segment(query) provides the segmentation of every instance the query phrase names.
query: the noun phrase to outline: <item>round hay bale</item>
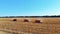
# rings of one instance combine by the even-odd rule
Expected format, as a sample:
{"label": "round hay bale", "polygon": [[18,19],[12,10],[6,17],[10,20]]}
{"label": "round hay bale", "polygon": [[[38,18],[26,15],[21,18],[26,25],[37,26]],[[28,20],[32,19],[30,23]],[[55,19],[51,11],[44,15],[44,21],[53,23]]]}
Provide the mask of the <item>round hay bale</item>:
{"label": "round hay bale", "polygon": [[35,23],[41,23],[40,20],[35,20]]}
{"label": "round hay bale", "polygon": [[13,19],[13,21],[17,21],[17,19]]}
{"label": "round hay bale", "polygon": [[28,19],[24,19],[24,22],[29,22],[29,20]]}

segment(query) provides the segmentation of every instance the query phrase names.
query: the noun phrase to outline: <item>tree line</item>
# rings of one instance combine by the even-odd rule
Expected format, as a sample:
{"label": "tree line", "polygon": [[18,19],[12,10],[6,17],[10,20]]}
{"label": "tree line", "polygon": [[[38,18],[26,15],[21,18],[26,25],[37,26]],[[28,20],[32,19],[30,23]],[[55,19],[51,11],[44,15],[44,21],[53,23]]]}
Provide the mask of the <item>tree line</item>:
{"label": "tree line", "polygon": [[0,17],[1,18],[35,18],[46,17],[60,17],[60,15],[56,16],[56,15],[52,16],[6,16],[2,17],[4,16]]}

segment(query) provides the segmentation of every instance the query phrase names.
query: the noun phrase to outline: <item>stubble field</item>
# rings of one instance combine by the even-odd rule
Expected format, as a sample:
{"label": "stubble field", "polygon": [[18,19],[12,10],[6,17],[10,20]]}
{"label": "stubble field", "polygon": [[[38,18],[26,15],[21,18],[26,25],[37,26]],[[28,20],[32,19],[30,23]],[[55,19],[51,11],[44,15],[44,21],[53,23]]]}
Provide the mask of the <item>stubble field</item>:
{"label": "stubble field", "polygon": [[[60,34],[60,18],[0,18],[0,31],[6,32],[10,34],[10,33],[13,34],[19,34],[17,33],[22,34]],[[35,23],[35,19],[36,21],[38,19],[42,22],[40,23]],[[30,21],[28,22],[24,22],[24,19],[28,19]],[[13,19],[17,19],[17,21],[13,21]]]}

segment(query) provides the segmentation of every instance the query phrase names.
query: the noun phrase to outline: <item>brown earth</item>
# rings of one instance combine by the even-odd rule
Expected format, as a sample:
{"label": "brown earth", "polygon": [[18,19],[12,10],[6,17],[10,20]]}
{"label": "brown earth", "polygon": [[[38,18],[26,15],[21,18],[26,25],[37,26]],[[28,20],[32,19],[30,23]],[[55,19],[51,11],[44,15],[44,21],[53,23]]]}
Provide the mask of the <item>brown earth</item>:
{"label": "brown earth", "polygon": [[[17,33],[24,34],[60,34],[60,18],[0,18],[0,30],[3,31],[12,33],[15,32],[15,34]],[[35,19],[36,21],[38,19],[42,22],[40,23],[34,23]],[[24,19],[28,19],[30,21],[28,22],[23,22]],[[13,19],[17,19],[17,21],[13,21]]]}

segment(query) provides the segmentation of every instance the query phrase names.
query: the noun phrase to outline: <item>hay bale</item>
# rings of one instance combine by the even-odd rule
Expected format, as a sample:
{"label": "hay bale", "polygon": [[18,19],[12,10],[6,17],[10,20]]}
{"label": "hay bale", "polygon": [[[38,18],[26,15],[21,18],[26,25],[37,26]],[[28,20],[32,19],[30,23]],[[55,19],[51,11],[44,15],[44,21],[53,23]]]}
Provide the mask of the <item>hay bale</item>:
{"label": "hay bale", "polygon": [[13,21],[17,21],[17,19],[13,19]]}
{"label": "hay bale", "polygon": [[35,23],[41,23],[40,20],[35,20]]}
{"label": "hay bale", "polygon": [[29,20],[28,19],[24,19],[24,22],[29,22]]}

